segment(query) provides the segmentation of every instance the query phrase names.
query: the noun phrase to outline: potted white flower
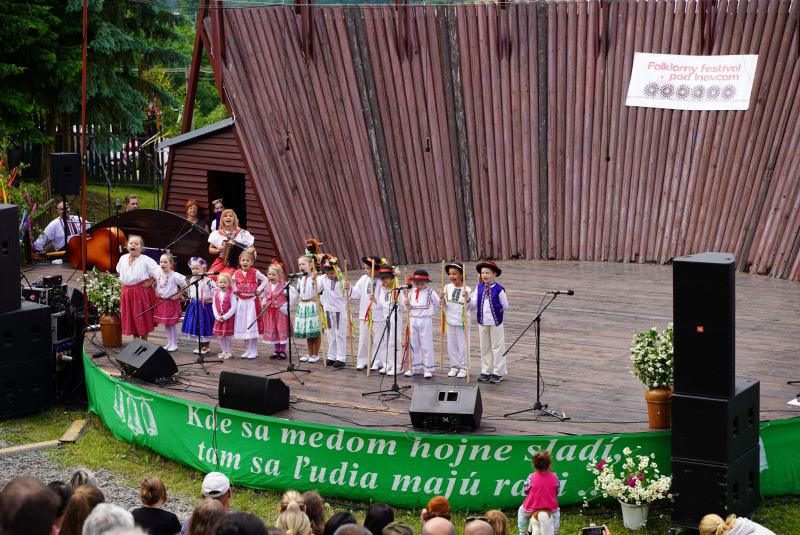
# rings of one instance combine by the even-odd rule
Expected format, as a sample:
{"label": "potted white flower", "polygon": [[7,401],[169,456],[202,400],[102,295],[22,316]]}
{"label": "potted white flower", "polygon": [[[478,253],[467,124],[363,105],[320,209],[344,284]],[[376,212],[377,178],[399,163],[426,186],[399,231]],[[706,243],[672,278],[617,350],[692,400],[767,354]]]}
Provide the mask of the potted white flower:
{"label": "potted white flower", "polygon": [[633,375],[644,383],[647,390],[645,396],[648,406],[649,424],[651,428],[660,429],[670,428],[671,422],[671,396],[673,391],[674,371],[674,344],[673,325],[671,322],[660,335],[654,327],[643,333],[635,333],[633,342],[634,346],[631,350],[631,359],[633,363]]}
{"label": "potted white flower", "polygon": [[[613,457],[598,462],[593,459],[586,469],[596,475],[594,486],[597,492],[596,496],[605,498],[614,497],[621,503],[624,526],[637,531],[646,524],[650,504],[659,499],[672,499],[670,492],[671,478],[660,473],[657,465],[654,461],[655,455],[633,455],[633,451],[627,447],[623,450],[624,460],[620,459],[621,465],[617,467]],[[588,507],[588,500],[583,504]]]}
{"label": "potted white flower", "polygon": [[103,345],[107,347],[122,346],[122,330],[120,318],[120,300],[122,284],[118,278],[108,273],[100,273],[95,266],[91,274],[81,278],[80,282],[85,286],[88,299],[97,310],[100,316],[101,336]]}

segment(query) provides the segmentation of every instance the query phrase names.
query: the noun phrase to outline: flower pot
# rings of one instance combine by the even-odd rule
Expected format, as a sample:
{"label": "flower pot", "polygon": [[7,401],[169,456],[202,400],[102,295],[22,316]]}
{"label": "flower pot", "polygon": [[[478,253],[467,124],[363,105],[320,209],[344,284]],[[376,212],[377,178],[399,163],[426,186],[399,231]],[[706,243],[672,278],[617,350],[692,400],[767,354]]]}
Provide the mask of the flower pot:
{"label": "flower pot", "polygon": [[672,387],[668,388],[657,388],[646,391],[645,396],[648,408],[649,426],[655,429],[666,429],[670,427],[671,423],[671,405]]}
{"label": "flower pot", "polygon": [[100,316],[99,321],[101,329],[101,336],[102,344],[107,347],[116,347],[122,345],[122,329],[120,316],[112,314],[104,314]]}
{"label": "flower pot", "polygon": [[638,530],[645,525],[649,512],[650,503],[640,505],[630,504],[624,502],[620,500],[620,502],[622,509],[623,522],[626,527],[632,530]]}

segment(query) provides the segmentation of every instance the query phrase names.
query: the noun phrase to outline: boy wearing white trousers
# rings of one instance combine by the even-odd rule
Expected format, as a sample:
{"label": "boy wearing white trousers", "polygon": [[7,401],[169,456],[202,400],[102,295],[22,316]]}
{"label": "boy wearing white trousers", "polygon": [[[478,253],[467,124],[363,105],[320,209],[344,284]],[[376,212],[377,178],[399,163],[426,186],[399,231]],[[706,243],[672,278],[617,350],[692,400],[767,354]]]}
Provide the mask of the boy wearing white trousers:
{"label": "boy wearing white trousers", "polygon": [[[403,338],[402,321],[405,310],[405,297],[403,291],[396,289],[396,273],[392,266],[385,264],[376,272],[382,281],[376,292],[372,297],[373,303],[377,308],[373,317],[373,334],[375,338],[373,346],[374,364],[371,369],[392,376],[402,372],[402,348]],[[398,304],[396,315],[391,312],[396,300]],[[399,367],[395,369],[395,358]],[[378,314],[379,309],[381,315],[378,321]]]}
{"label": "boy wearing white trousers", "polygon": [[440,304],[439,296],[431,289],[427,287],[430,280],[428,274],[425,270],[416,270],[409,279],[415,288],[410,290],[408,302],[410,318],[410,343],[412,350],[412,365],[404,375],[409,377],[417,374],[421,368],[424,373],[424,378],[431,378],[435,368],[433,352],[432,316],[438,312]]}
{"label": "boy wearing white trousers", "polygon": [[459,263],[446,264],[446,270],[451,283],[445,286],[445,291],[439,294],[443,303],[446,318],[447,330],[447,345],[451,366],[448,377],[465,378],[470,367],[469,358],[469,338],[471,315],[468,307],[465,308],[468,297],[472,294],[472,289],[465,285],[463,279],[463,264]]}
{"label": "boy wearing white trousers", "polygon": [[346,342],[349,329],[347,314],[347,300],[350,292],[344,288],[339,277],[337,262],[331,255],[327,255],[320,263],[325,276],[317,281],[322,288],[322,301],[328,325],[327,335],[328,341],[328,348],[326,365],[341,368],[345,366],[346,358]]}
{"label": "boy wearing white trousers", "polygon": [[478,380],[493,383],[499,383],[507,372],[505,353],[503,314],[508,307],[507,297],[503,287],[495,282],[495,278],[501,275],[501,269],[493,262],[488,261],[477,264],[476,268],[481,277],[481,281],[478,285],[476,291],[469,298],[469,308],[477,308],[477,314],[481,355],[481,373]]}
{"label": "boy wearing white trousers", "polygon": [[[370,295],[374,293],[381,284],[377,278],[372,278],[373,270],[376,277],[381,263],[381,259],[373,255],[362,257],[365,268],[365,273],[351,289],[349,282],[344,284],[345,289],[351,292],[349,298],[359,300],[359,315],[354,321],[358,328],[358,338],[357,370],[364,370],[370,363],[369,349],[369,342],[374,336],[377,327],[374,323],[376,307],[371,307]],[[370,330],[370,320],[369,316],[373,316],[373,323],[372,330]],[[383,319],[382,310],[377,317]]]}

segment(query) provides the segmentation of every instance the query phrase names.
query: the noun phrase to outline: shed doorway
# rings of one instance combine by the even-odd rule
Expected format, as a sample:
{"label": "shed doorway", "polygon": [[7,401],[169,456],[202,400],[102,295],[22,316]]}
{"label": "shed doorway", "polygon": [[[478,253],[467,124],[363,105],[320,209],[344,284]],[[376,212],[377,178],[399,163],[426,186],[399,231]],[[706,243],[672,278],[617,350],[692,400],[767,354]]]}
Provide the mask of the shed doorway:
{"label": "shed doorway", "polygon": [[[240,227],[246,229],[247,225],[246,186],[246,175],[242,173],[237,173],[217,171],[209,171],[209,204],[215,199],[222,198],[226,208],[231,209],[236,213]],[[212,213],[212,219],[216,216]]]}

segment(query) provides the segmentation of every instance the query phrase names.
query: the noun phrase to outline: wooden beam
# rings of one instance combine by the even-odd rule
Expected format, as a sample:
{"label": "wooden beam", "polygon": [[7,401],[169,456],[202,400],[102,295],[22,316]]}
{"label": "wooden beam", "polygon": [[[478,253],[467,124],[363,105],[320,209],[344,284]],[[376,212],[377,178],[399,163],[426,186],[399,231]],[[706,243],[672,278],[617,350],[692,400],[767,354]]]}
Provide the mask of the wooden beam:
{"label": "wooden beam", "polygon": [[189,132],[191,127],[193,116],[200,71],[203,49],[203,44],[202,33],[204,33],[203,24],[203,18],[208,11],[208,4],[209,0],[202,0],[198,15],[194,45],[191,63],[189,80],[187,82],[186,100],[184,110],[181,129],[181,135]]}

